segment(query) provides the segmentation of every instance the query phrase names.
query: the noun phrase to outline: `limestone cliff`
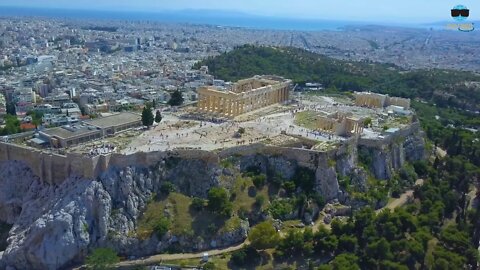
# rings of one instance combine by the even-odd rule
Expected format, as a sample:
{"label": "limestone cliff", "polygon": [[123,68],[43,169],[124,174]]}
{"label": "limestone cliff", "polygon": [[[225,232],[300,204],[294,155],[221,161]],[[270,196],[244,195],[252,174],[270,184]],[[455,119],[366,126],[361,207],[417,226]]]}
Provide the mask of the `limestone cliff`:
{"label": "limestone cliff", "polygon": [[379,179],[390,179],[392,175],[393,171],[400,169],[404,165],[406,161],[414,161],[423,159],[425,156],[425,143],[423,133],[421,132],[411,134],[405,137],[399,137],[389,143],[376,145],[377,146],[369,146],[359,145],[359,156],[364,165],[367,165],[375,177]]}
{"label": "limestone cliff", "polygon": [[[0,221],[12,224],[8,239],[8,246],[0,257],[0,270],[10,266],[16,269],[59,269],[81,260],[93,247],[110,246],[123,255],[142,256],[165,251],[171,243],[178,243],[186,250],[199,250],[228,245],[244,240],[248,231],[248,222],[242,222],[240,229],[200,241],[168,234],[161,239],[154,235],[147,239],[140,240],[132,236],[132,232],[137,228],[139,218],[154,194],[159,193],[162,183],[168,181],[174,184],[179,192],[189,196],[205,197],[210,188],[222,184],[222,179],[233,178],[230,171],[222,167],[218,159],[170,157],[156,159],[151,158],[148,166],[139,162],[135,165],[111,166],[96,179],[92,179],[71,175],[64,181],[55,181],[56,185],[49,184],[40,180],[23,161],[10,161],[0,162]],[[378,146],[361,145],[357,148],[356,142],[352,141],[345,147],[329,152],[316,152],[311,150],[278,148],[271,147],[250,150],[246,153],[228,155],[234,157],[234,165],[241,173],[253,166],[258,168],[270,178],[275,177],[283,181],[291,179],[298,168],[305,167],[314,173],[315,181],[314,187],[327,201],[337,199],[341,201],[347,196],[339,187],[338,176],[352,176],[353,182],[364,186],[366,175],[363,170],[358,170],[357,160],[362,161],[362,154],[369,158],[370,169],[377,178],[388,179],[394,170],[400,168],[405,161],[421,159],[424,155],[424,141],[421,133],[415,133],[389,143]]]}
{"label": "limestone cliff", "polygon": [[[10,266],[20,269],[58,269],[84,257],[93,246],[113,246],[119,253],[140,256],[162,251],[166,245],[155,236],[143,241],[128,236],[136,227],[138,218],[153,194],[159,191],[161,183],[168,180],[177,185],[184,194],[203,195],[216,183],[216,167],[201,161],[181,161],[168,167],[163,160],[156,168],[128,167],[119,169],[113,168],[96,180],[88,179],[72,176],[58,186],[42,183],[24,163],[13,161],[0,163],[0,203],[1,219],[14,225],[9,234],[8,245],[0,260],[0,269]],[[237,236],[220,236],[233,241],[241,241],[246,236],[245,232]],[[232,244],[224,240],[224,245]]]}

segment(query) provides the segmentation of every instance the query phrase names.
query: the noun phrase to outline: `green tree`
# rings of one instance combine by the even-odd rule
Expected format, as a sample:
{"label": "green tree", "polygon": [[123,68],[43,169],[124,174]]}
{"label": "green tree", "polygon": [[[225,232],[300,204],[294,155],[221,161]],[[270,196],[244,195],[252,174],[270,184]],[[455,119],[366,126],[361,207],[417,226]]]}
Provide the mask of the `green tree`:
{"label": "green tree", "polygon": [[342,235],[339,239],[338,245],[338,249],[341,251],[351,252],[355,252],[355,251],[357,244],[357,238],[353,236],[347,235]]}
{"label": "green tree", "polygon": [[[31,123],[37,128],[42,124],[42,121],[43,113],[32,111],[28,112],[27,111],[27,116],[28,115],[32,117],[32,119]],[[67,117],[68,115],[68,109],[67,111]]]}
{"label": "green tree", "polygon": [[86,259],[86,264],[88,269],[97,270],[101,270],[114,269],[114,265],[120,261],[120,259],[117,255],[115,251],[109,248],[96,248]]}
{"label": "green tree", "polygon": [[252,265],[258,263],[261,258],[261,254],[254,248],[252,246],[248,246],[236,251],[232,253],[231,260],[235,265],[240,266]]}
{"label": "green tree", "polygon": [[213,270],[217,269],[216,265],[212,262],[208,262],[204,264],[203,269],[206,270]]}
{"label": "green tree", "polygon": [[168,103],[171,106],[179,106],[183,104],[184,100],[182,94],[178,89],[171,94],[171,97]]}
{"label": "green tree", "polygon": [[175,191],[176,190],[174,185],[170,182],[168,181],[161,183],[160,189],[161,193],[166,194],[164,195],[169,195],[170,193]]}
{"label": "green tree", "polygon": [[154,117],[152,112],[149,106],[145,106],[143,109],[141,117],[143,125],[149,127],[153,124],[154,120]]}
{"label": "green tree", "polygon": [[273,225],[271,221],[267,221],[260,223],[253,227],[248,234],[248,238],[251,243],[251,246],[258,250],[262,250],[274,247],[278,244],[279,240],[279,235],[277,231]]}
{"label": "green tree", "polygon": [[158,237],[161,238],[167,233],[170,228],[171,224],[168,218],[164,217],[160,217],[155,223],[153,227]]}
{"label": "green tree", "polygon": [[261,175],[257,175],[253,176],[252,180],[254,184],[257,189],[261,189],[265,184],[267,178],[265,174],[259,174]]}
{"label": "green tree", "polygon": [[232,204],[229,200],[229,196],[227,191],[223,188],[217,187],[213,187],[215,188],[210,189],[208,193],[208,201],[207,208],[211,211],[215,213],[220,214],[224,216],[230,216],[232,212],[233,205]]}
{"label": "green tree", "polygon": [[6,105],[6,113],[10,115],[14,115],[15,117],[16,113],[16,108],[14,103],[12,102],[8,102]]}
{"label": "green tree", "polygon": [[6,115],[4,119],[5,119],[5,127],[1,130],[0,131],[0,135],[7,135],[19,133],[21,132],[20,126],[20,122],[17,118],[16,116],[8,115]]}
{"label": "green tree", "polygon": [[294,229],[290,229],[287,234],[286,237],[281,240],[279,247],[284,253],[285,254],[293,255],[296,253],[302,252],[305,243],[303,234],[301,231]]}
{"label": "green tree", "polygon": [[244,247],[242,249],[235,251],[232,253],[231,260],[235,265],[239,266],[243,266],[246,264],[247,260],[247,253]]}
{"label": "green tree", "polygon": [[158,109],[156,112],[155,119],[154,119],[156,123],[160,123],[162,119],[162,116],[160,111]]}
{"label": "green tree", "polygon": [[390,250],[390,245],[388,241],[384,238],[382,238],[379,240],[374,242],[367,245],[366,252],[369,257],[372,258],[379,260],[386,260],[390,259],[394,256],[393,255]]}
{"label": "green tree", "polygon": [[333,268],[333,270],[361,270],[358,264],[359,258],[353,254],[349,253],[344,253],[335,257],[331,264]]}

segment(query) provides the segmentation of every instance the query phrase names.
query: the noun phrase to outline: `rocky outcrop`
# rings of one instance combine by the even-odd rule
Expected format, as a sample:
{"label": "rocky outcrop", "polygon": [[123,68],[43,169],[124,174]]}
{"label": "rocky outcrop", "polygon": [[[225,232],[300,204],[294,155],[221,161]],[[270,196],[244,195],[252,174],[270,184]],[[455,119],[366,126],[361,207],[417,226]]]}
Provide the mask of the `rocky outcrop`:
{"label": "rocky outcrop", "polygon": [[362,168],[356,168],[354,169],[353,169],[350,175],[350,183],[354,186],[355,186],[358,191],[362,192],[366,192],[368,188],[367,184],[367,180],[368,176],[366,171]]}
{"label": "rocky outcrop", "polygon": [[[162,241],[155,236],[142,241],[128,235],[136,229],[138,219],[155,192],[159,192],[161,184],[166,181],[176,184],[179,190],[190,195],[205,196],[209,189],[218,183],[218,174],[219,168],[205,162],[198,161],[181,161],[168,167],[163,160],[156,168],[128,167],[121,169],[112,168],[96,181],[72,176],[57,187],[43,183],[34,176],[30,169],[20,162],[7,162],[0,165],[0,199],[1,219],[14,225],[9,234],[8,245],[0,261],[0,269],[10,265],[18,269],[58,269],[85,256],[91,248],[98,246],[110,246],[123,254],[142,256],[162,250]],[[226,243],[236,237],[231,235],[218,242]],[[241,232],[236,234],[242,237],[247,233]],[[190,172],[199,172],[198,176]]]}
{"label": "rocky outcrop", "polygon": [[403,143],[404,154],[407,161],[415,161],[424,159],[426,154],[425,142],[425,138],[422,130],[421,132],[413,134],[410,136],[406,137]]}
{"label": "rocky outcrop", "polygon": [[22,210],[22,206],[24,202],[24,194],[26,194],[32,184],[38,179],[24,163],[19,161],[12,161],[10,162],[0,163],[0,172],[2,177],[0,179],[0,220],[5,222],[11,224],[15,221],[15,217],[19,216]]}
{"label": "rocky outcrop", "polygon": [[421,132],[410,135],[404,138],[398,138],[392,143],[385,145],[381,144],[376,147],[359,146],[359,152],[369,157],[369,165],[372,172],[377,179],[390,179],[394,171],[400,169],[405,163],[405,161],[414,161],[424,159],[425,155],[425,142]]}
{"label": "rocky outcrop", "polygon": [[271,156],[256,154],[258,155],[250,155],[241,157],[240,162],[240,170],[245,171],[251,168],[256,168],[269,177],[274,177],[278,176],[283,179],[288,180],[292,178],[298,168],[298,165],[296,161],[287,157],[281,156]]}
{"label": "rocky outcrop", "polygon": [[338,194],[340,190],[336,172],[333,167],[328,168],[318,167],[315,173],[315,190],[323,196],[325,200],[329,201],[333,199],[337,198]]}
{"label": "rocky outcrop", "polygon": [[[51,185],[41,181],[24,162],[10,161],[0,163],[0,220],[13,225],[8,236],[8,246],[0,257],[0,270],[10,266],[19,269],[58,269],[80,260],[93,248],[103,246],[111,247],[121,254],[131,256],[143,256],[164,251],[174,244],[179,245],[189,251],[226,246],[242,241],[246,237],[249,226],[248,222],[241,221],[240,226],[234,230],[218,234],[208,239],[167,234],[160,239],[155,235],[141,240],[133,237],[139,219],[148,203],[166,181],[173,183],[178,191],[189,196],[205,197],[212,186],[225,185],[225,179],[235,179],[231,169],[221,167],[216,161],[197,158],[166,157],[159,160],[150,159],[158,163],[147,168],[141,164],[122,167],[111,167],[96,179],[88,179],[71,175],[60,184]],[[339,188],[337,176],[351,177],[351,183],[359,186],[360,190],[366,188],[366,172],[357,168],[357,149],[354,147],[341,153],[321,153],[312,151],[296,152],[297,156],[305,154],[302,158],[287,155],[259,153],[233,157],[235,170],[242,172],[251,167],[256,167],[270,178],[285,180],[292,179],[299,168],[306,165],[314,174],[314,188],[328,201],[336,200],[343,201],[349,196]],[[401,140],[381,147],[370,147],[362,146],[371,159],[371,169],[377,178],[388,179],[394,170],[401,167],[404,162],[423,158],[424,144],[421,134],[414,134]],[[307,208],[302,217],[308,224],[320,209]],[[294,216],[300,216],[297,211]]]}

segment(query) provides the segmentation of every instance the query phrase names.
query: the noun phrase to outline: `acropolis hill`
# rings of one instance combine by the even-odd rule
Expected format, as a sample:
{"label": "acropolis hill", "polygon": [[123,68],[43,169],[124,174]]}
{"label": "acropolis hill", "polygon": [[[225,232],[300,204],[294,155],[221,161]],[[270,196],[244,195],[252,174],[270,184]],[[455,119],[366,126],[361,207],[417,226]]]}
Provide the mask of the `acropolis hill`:
{"label": "acropolis hill", "polygon": [[[128,127],[113,137],[96,136],[94,141],[79,139],[64,144],[70,147],[66,148],[53,137],[48,138],[52,143],[52,148],[35,149],[26,147],[21,144],[0,144],[0,160],[24,160],[40,178],[50,183],[60,183],[71,174],[94,178],[110,168],[141,164],[147,166],[155,164],[161,157],[174,156],[190,159],[203,158],[218,160],[233,155],[251,154],[259,149],[282,149],[275,151],[303,153],[289,156],[306,165],[309,161],[308,153],[330,153],[329,158],[335,158],[330,154],[347,145],[364,146],[381,148],[391,143],[394,138],[400,137],[404,138],[418,132],[419,127],[414,115],[410,108],[410,100],[367,92],[356,92],[352,97],[308,95],[293,92],[291,81],[275,76],[257,76],[237,82],[228,88],[204,87],[199,89],[199,99],[197,107],[187,106],[173,111],[163,110],[161,123],[144,132],[127,128],[137,126],[134,115],[127,115]],[[70,133],[85,128],[82,124],[80,128],[74,126],[66,128]],[[97,122],[111,123],[101,119],[88,124],[98,126]],[[378,176],[384,178],[387,174],[379,172]],[[40,133],[56,134],[47,130]],[[119,117],[117,121],[121,121],[127,117]],[[109,147],[108,151],[104,151],[106,143]],[[27,141],[27,137],[16,141]]]}
{"label": "acropolis hill", "polygon": [[[9,233],[8,247],[0,256],[0,270],[10,265],[20,269],[57,269],[81,262],[90,248],[102,246],[113,247],[120,255],[140,257],[167,252],[172,242],[182,252],[195,252],[230,246],[245,241],[250,227],[269,214],[267,206],[262,210],[255,208],[257,196],[265,196],[268,205],[291,202],[282,186],[295,180],[299,173],[308,179],[313,193],[326,202],[340,205],[343,214],[365,202],[353,196],[345,187],[345,179],[359,190],[364,190],[369,179],[390,179],[405,163],[423,159],[425,155],[424,137],[414,113],[409,107],[409,100],[370,93],[358,93],[343,95],[326,95],[294,92],[289,80],[271,76],[259,76],[225,87],[202,88],[198,105],[162,109],[162,122],[147,129],[139,127],[140,115],[133,113],[121,113],[68,126],[44,130],[38,134],[28,133],[10,137],[8,142],[0,143],[0,207],[3,220],[14,225]],[[230,193],[234,214],[224,219],[222,225],[207,234],[203,225],[218,222],[218,217],[202,212],[194,218],[189,214],[193,198],[204,199],[213,187],[220,187]],[[308,199],[308,211],[293,210],[282,215],[281,220],[301,219],[306,225],[331,220],[331,214],[323,216],[321,203]],[[160,238],[151,227],[149,215],[166,215],[172,223],[169,233]],[[269,182],[263,187],[255,187],[249,175],[253,170]],[[168,197],[158,197],[167,183],[175,192]],[[371,202],[380,207],[385,201]],[[249,214],[240,218],[242,211]]]}

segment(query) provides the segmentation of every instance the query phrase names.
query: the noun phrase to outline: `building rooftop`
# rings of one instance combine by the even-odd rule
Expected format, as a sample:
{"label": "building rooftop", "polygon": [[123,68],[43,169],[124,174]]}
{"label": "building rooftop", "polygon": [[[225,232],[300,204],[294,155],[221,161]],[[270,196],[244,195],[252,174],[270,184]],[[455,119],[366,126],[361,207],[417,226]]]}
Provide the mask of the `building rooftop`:
{"label": "building rooftop", "polygon": [[91,133],[97,133],[98,131],[99,130],[95,127],[86,125],[66,125],[68,126],[57,127],[49,129],[42,131],[44,133],[50,136],[54,136],[59,138],[66,139],[73,138],[81,135],[85,135]]}
{"label": "building rooftop", "polygon": [[105,117],[95,119],[87,121],[86,122],[91,125],[102,128],[102,129],[106,128],[134,122],[139,121],[141,120],[141,116],[138,114],[133,113],[129,112],[124,112],[122,113],[121,113]]}

